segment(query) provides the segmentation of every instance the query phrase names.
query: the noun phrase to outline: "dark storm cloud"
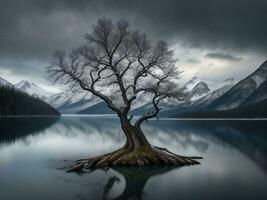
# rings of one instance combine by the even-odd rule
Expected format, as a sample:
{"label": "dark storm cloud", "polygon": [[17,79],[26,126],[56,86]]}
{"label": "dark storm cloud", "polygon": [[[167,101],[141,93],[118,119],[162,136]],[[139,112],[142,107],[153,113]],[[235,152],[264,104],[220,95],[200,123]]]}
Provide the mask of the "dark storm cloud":
{"label": "dark storm cloud", "polygon": [[202,47],[202,46],[239,49],[250,48],[254,48],[258,50],[262,50],[266,52],[267,46],[267,28],[266,24],[267,20],[267,0],[203,0],[199,1],[191,0],[175,0],[163,1],[159,0],[155,1],[121,1],[110,1],[110,5],[114,8],[118,7],[123,10],[127,9],[130,13],[135,12],[139,19],[138,21],[142,23],[150,29],[153,33],[157,34],[161,37],[176,39],[179,38],[186,44],[190,44],[191,46]]}
{"label": "dark storm cloud", "polygon": [[178,42],[183,45],[204,48],[214,48],[238,50],[252,49],[256,52],[267,52],[267,28],[266,24],[267,20],[267,0],[203,0],[199,1],[193,0],[137,0],[133,1],[119,0],[50,0],[0,0],[0,64],[5,60],[13,59],[19,61],[28,59],[48,61],[52,53],[55,49],[63,49],[77,46],[83,42],[83,35],[99,17],[108,17],[118,19],[123,18],[130,19],[132,26],[143,30],[156,39],[166,39],[171,43]]}
{"label": "dark storm cloud", "polygon": [[243,59],[241,57],[237,57],[230,54],[222,53],[209,53],[208,55],[207,53],[205,57],[215,59],[224,60],[235,61],[239,61]]}

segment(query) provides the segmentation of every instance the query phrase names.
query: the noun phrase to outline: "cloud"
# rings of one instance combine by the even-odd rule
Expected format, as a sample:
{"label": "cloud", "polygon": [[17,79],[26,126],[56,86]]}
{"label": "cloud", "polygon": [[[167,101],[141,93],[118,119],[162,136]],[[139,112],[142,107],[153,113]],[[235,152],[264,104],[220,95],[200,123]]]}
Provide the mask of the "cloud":
{"label": "cloud", "polygon": [[0,52],[2,56],[8,56],[33,57],[47,59],[52,53],[54,49],[61,48],[70,48],[83,42],[83,34],[90,29],[91,25],[94,24],[99,17],[108,17],[116,19],[123,18],[130,20],[133,27],[141,29],[149,34],[152,38],[168,40],[171,43],[180,42],[187,46],[206,48],[245,49],[254,49],[257,51],[267,52],[267,28],[266,24],[267,18],[267,14],[266,10],[267,2],[263,0],[204,0],[200,1],[190,0],[167,0],[163,4],[161,0],[138,0],[134,1],[116,0],[57,0],[53,1],[41,0],[0,0],[1,5],[0,10]]}
{"label": "cloud", "polygon": [[[162,0],[137,0],[133,1],[117,0],[56,0],[52,1],[42,0],[0,0],[0,67],[22,75],[33,73],[35,77],[43,72],[42,66],[49,64],[54,50],[59,49],[69,49],[78,46],[84,42],[83,35],[89,31],[98,18],[107,17],[115,20],[123,18],[130,21],[131,27],[145,32],[153,41],[161,39],[167,40],[169,44],[173,45],[177,43],[181,44],[180,48],[190,49],[198,49],[203,52],[236,52],[244,58],[243,53],[250,52],[254,52],[257,54],[266,55],[267,51],[267,28],[266,24],[267,18],[266,5],[267,7],[267,1],[263,0],[203,0],[199,1],[193,0],[166,0],[163,4]],[[192,59],[196,57],[202,62],[197,64],[196,60],[188,60],[188,64],[196,66],[205,63],[198,56],[192,55]],[[217,55],[217,59],[225,59],[231,61],[237,61],[234,56]],[[33,63],[42,63],[35,67]],[[256,60],[256,57],[249,57]],[[190,50],[186,53],[190,54]]]}
{"label": "cloud", "polygon": [[241,61],[242,59],[241,57],[237,57],[230,54],[224,53],[209,53],[204,57],[215,59],[221,60],[236,61]]}

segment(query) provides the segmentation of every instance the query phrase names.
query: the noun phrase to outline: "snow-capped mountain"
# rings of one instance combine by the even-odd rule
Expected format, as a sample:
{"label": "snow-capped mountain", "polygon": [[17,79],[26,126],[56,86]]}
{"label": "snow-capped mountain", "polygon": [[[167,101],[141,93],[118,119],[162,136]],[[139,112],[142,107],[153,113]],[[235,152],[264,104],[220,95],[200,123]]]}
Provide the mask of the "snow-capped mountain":
{"label": "snow-capped mountain", "polygon": [[198,83],[197,84],[190,92],[192,102],[193,101],[196,99],[198,99],[202,97],[208,93],[210,92],[210,90],[208,86],[205,82],[201,81]]}
{"label": "snow-capped mountain", "polygon": [[[230,82],[228,82],[221,88],[208,92],[209,88],[208,89],[208,85],[201,81],[202,82],[197,83],[197,85],[188,93],[192,93],[193,89],[195,88],[199,88],[204,92],[199,94],[205,94],[201,97],[202,96],[196,96],[196,95],[191,98],[190,101],[180,102],[165,102],[161,103],[160,107],[162,108],[162,112],[161,110],[160,115],[162,117],[169,117],[176,116],[182,113],[190,112],[194,112],[200,110],[205,107],[209,105],[224,94],[230,89],[234,86],[231,84],[226,84]],[[150,110],[154,107],[150,104],[147,104],[133,111],[133,114],[138,115],[143,114],[141,113],[152,111]]]}
{"label": "snow-capped mountain", "polygon": [[[78,113],[80,114],[114,114],[114,112],[108,108],[105,102],[104,101],[100,101],[95,104],[90,105],[92,106],[88,106],[83,110]],[[130,110],[135,110],[141,108],[150,102],[148,96],[144,96],[134,101],[132,105],[132,109]]]}
{"label": "snow-capped mountain", "polygon": [[203,97],[208,94],[212,93],[212,92],[224,87],[224,86],[229,85],[233,85],[237,82],[236,81],[234,78],[230,78],[226,79],[223,81],[216,81],[205,79],[195,76],[187,82],[182,88],[183,91],[187,93],[191,101],[195,101],[202,98]]}
{"label": "snow-capped mountain", "polygon": [[17,88],[25,92],[30,95],[37,97],[41,99],[51,96],[54,93],[51,93],[51,92],[44,89],[40,86],[32,82],[26,81],[27,80],[23,80],[14,85],[17,87]]}
{"label": "snow-capped mountain", "polygon": [[65,113],[65,114],[69,113],[74,114],[72,113],[77,113],[102,101],[98,98],[87,92],[69,91],[67,92],[61,92],[53,95],[44,99],[47,103],[51,104],[54,107],[58,109],[61,113]]}
{"label": "snow-capped mountain", "polygon": [[97,103],[101,100],[95,97],[88,93],[82,92],[69,91],[65,92],[53,93],[43,88],[37,84],[35,83],[24,80],[23,80],[18,83],[14,85],[22,91],[26,92],[28,94],[39,98],[56,108],[62,113],[77,113],[84,109]]}
{"label": "snow-capped mountain", "polygon": [[226,85],[221,88],[218,89],[212,92],[211,92],[203,97],[193,102],[192,103],[192,104],[195,108],[197,106],[199,109],[204,107],[210,104],[223,95],[233,87],[233,85],[231,84],[227,85]]}
{"label": "snow-capped mountain", "polygon": [[0,77],[0,86],[5,86],[14,87],[11,83]]}
{"label": "snow-capped mountain", "polygon": [[4,79],[0,77],[0,90],[1,88],[0,97],[0,103],[1,101],[0,110],[0,115],[3,116],[7,115],[11,116],[26,115],[59,115],[59,112],[51,106],[46,103],[40,99],[36,98],[33,97],[26,94],[27,92],[23,91]]}
{"label": "snow-capped mountain", "polygon": [[[73,113],[71,114],[77,113],[95,104],[100,102],[100,100],[96,97],[87,92],[83,92],[69,91],[65,92],[53,93],[43,88],[37,84],[26,80],[23,80],[14,85],[18,88],[18,89],[28,94],[41,99],[47,103],[58,109],[61,113]],[[5,81],[0,81],[3,82]]]}
{"label": "snow-capped mountain", "polygon": [[198,99],[194,101],[181,103],[181,104],[169,106],[167,107],[165,106],[163,110],[160,114],[160,116],[169,117],[173,117],[181,115],[179,114],[195,112],[199,111],[204,108],[208,106],[212,103],[217,99],[223,95],[230,89],[234,86],[232,85],[225,85],[225,86],[209,93]]}
{"label": "snow-capped mountain", "polygon": [[[246,99],[256,91],[267,79],[267,61],[265,61],[256,71],[238,83],[225,94],[219,98],[213,103],[209,107],[209,109],[214,110],[227,110],[235,108],[239,106],[246,101]],[[267,91],[263,91],[264,94]]]}
{"label": "snow-capped mountain", "polygon": [[[233,86],[236,81],[232,78],[226,80],[221,82],[217,81],[204,80],[196,77],[193,77],[190,81],[186,83],[182,89],[188,94],[189,101],[184,102],[180,102],[168,100],[163,101],[160,106],[164,110],[160,113],[163,115],[170,116],[171,112],[174,116],[175,113],[201,109],[202,108],[208,105],[224,94],[226,92]],[[151,111],[153,107],[148,99],[144,98],[135,101],[137,102],[133,105],[131,113],[134,115],[140,115],[146,112]],[[78,113],[83,114],[109,114],[113,113],[105,104],[104,102],[100,102],[89,107]],[[207,82],[211,85],[212,91],[209,86],[206,82]]]}
{"label": "snow-capped mountain", "polygon": [[223,87],[226,85],[233,85],[237,82],[236,81],[234,78],[230,78],[226,79],[223,81],[218,81],[210,80],[202,78],[195,76],[187,82],[183,87],[184,91],[188,92],[192,91],[194,87],[196,87],[197,84],[201,83],[201,82],[206,84],[211,92]]}
{"label": "snow-capped mountain", "polygon": [[[253,73],[236,84],[236,80],[232,78],[227,79],[223,81],[213,81],[196,77],[194,77],[184,85],[182,89],[189,97],[187,101],[183,102],[169,101],[163,101],[161,104],[162,111],[160,112],[160,116],[172,117],[187,116],[182,114],[193,114],[213,112],[223,110],[229,110],[242,107],[242,111],[248,108],[246,107],[255,105],[259,102],[262,106],[266,100],[267,102],[267,60]],[[112,113],[103,101],[90,93],[86,92],[70,91],[53,94],[45,90],[36,84],[26,81],[22,81],[16,85],[16,87],[32,95],[40,97],[45,101],[57,109],[62,113],[68,113],[72,114],[76,113],[83,114],[112,114]],[[140,115],[151,110],[153,107],[149,102],[149,98],[143,97],[138,99],[132,107],[132,114],[136,115]],[[11,84],[0,78],[0,84]]]}
{"label": "snow-capped mountain", "polygon": [[[69,91],[52,94],[36,84],[28,81],[22,81],[18,83],[17,82],[16,87],[25,92],[31,95],[36,96],[40,98],[49,104],[58,109],[61,113],[70,114],[80,113],[81,114],[110,114],[112,113],[103,101],[91,94],[87,92]],[[195,77],[193,77],[183,88],[189,93],[190,101],[186,102],[182,102],[164,101],[161,106],[166,110],[170,111],[171,110],[175,111],[177,109],[180,111],[201,108],[212,102],[226,91],[228,89],[233,85],[228,85],[228,87],[215,89],[220,86],[224,86],[235,81],[232,79],[225,80],[224,82],[216,82],[205,80]],[[145,96],[140,99],[135,101],[135,103],[132,107],[133,114],[139,114],[152,109],[151,105],[149,105],[148,100]]]}
{"label": "snow-capped mountain", "polygon": [[102,102],[99,102],[91,106],[89,106],[83,110],[78,113],[80,114],[116,114],[110,109],[109,109],[104,101],[100,101]]}
{"label": "snow-capped mountain", "polygon": [[[236,84],[234,79],[227,79],[222,82],[218,82],[204,81],[194,76],[184,87],[184,90],[191,94],[193,90],[198,84],[207,91],[207,87],[212,90],[202,97],[197,99],[191,98],[189,102],[184,102],[179,104],[167,105],[166,104],[162,105],[164,109],[160,114],[161,117],[256,117],[262,117],[267,116],[267,61],[265,61],[256,71]],[[148,111],[152,109],[152,105],[146,105],[134,112],[138,114],[144,111]],[[213,89],[218,87],[218,89],[213,90]]]}

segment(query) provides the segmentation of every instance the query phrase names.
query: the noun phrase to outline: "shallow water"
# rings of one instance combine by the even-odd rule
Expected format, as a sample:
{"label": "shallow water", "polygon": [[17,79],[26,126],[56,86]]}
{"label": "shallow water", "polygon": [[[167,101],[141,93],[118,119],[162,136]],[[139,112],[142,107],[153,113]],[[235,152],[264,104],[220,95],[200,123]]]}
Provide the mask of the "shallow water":
{"label": "shallow water", "polygon": [[66,160],[74,160],[80,158],[85,158],[114,150],[124,144],[124,138],[119,126],[118,120],[114,118],[96,117],[74,117],[46,118],[0,118],[0,199],[6,200],[21,199],[29,200],[34,199],[42,200],[53,199],[61,200],[84,199],[205,199],[267,199],[267,132],[267,121],[190,121],[168,120],[151,121],[143,127],[145,134],[153,145],[166,147],[170,150],[180,154],[202,156],[201,165],[177,168],[169,167],[119,168],[104,170],[96,170],[90,173],[66,173],[62,166],[70,165]]}

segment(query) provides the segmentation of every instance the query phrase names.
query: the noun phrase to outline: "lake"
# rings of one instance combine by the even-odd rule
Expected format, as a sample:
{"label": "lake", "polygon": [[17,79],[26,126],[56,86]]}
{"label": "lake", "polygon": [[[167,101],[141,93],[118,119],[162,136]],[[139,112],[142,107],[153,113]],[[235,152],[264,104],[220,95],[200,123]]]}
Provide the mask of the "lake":
{"label": "lake", "polygon": [[213,120],[167,120],[151,121],[142,127],[149,140],[153,145],[166,147],[170,150],[179,154],[193,156],[202,156],[201,165],[177,168],[165,166],[160,166],[137,168],[112,168],[104,170],[96,170],[89,173],[66,173],[67,167],[71,165],[73,160],[89,157],[111,151],[123,145],[125,140],[119,125],[118,119],[112,117],[68,116],[63,116],[59,118],[47,117],[34,118],[28,117],[0,117],[0,199],[7,200],[45,200],[52,199],[63,200],[124,199],[249,199],[267,199],[267,120]]}

